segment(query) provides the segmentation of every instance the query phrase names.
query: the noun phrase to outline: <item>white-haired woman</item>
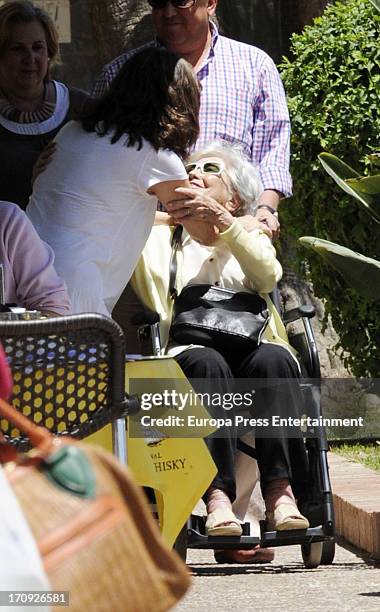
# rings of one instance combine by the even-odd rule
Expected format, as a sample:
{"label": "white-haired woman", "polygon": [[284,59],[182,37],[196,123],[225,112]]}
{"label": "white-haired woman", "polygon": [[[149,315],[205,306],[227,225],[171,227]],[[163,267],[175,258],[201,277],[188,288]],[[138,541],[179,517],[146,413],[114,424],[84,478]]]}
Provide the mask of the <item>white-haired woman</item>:
{"label": "white-haired woman", "polygon": [[[271,315],[262,343],[243,358],[226,349],[222,354],[213,348],[197,346],[177,346],[170,337],[173,302],[169,294],[169,273],[172,229],[164,225],[154,226],[132,280],[135,291],[147,306],[157,311],[161,318],[161,333],[166,352],[174,356],[189,379],[213,379],[212,391],[221,395],[234,390],[234,378],[264,379],[284,379],[280,393],[271,385],[259,385],[256,391],[254,409],[266,406],[267,414],[282,415],[285,404],[289,415],[297,416],[301,400],[298,383],[298,364],[290,349],[282,322],[268,295],[282,275],[282,270],[269,236],[259,226],[248,233],[240,220],[246,215],[252,213],[262,189],[257,173],[237,148],[230,145],[215,142],[193,153],[186,165],[191,187],[177,189],[180,199],[168,204],[167,209],[172,218],[184,226],[181,248],[178,253],[176,283],[178,293],[189,284],[206,283],[240,291],[257,291],[265,297]],[[307,459],[302,438],[298,436],[289,439],[279,427],[278,436],[265,438],[256,431],[256,447],[269,529],[278,530],[308,528],[308,520],[299,513],[293,492],[298,496],[307,483]],[[236,495],[235,486],[234,461],[236,442],[233,433],[224,432],[227,436],[210,438],[207,443],[219,471],[206,495],[207,513],[206,529],[209,535],[238,534],[237,523],[230,506]]]}
{"label": "white-haired woman", "polygon": [[[239,204],[233,215],[238,217],[241,224],[249,231],[260,228],[272,239],[272,232],[266,223],[258,220],[255,215],[257,207],[257,197],[263,190],[259,176],[249,161],[245,157],[239,145],[226,143],[222,141],[213,141],[190,156],[187,163],[188,167],[201,156],[210,154],[212,159],[215,155],[223,160],[223,164],[228,166],[228,172],[232,190],[235,194],[239,194]],[[207,193],[198,191],[177,189],[178,198],[167,207],[168,212],[157,211],[155,225],[165,224],[171,226],[178,222],[183,223],[186,217],[186,225],[194,230],[196,234],[201,236],[202,240],[205,244],[210,244],[217,239],[218,231],[206,220],[211,218],[208,206],[212,206],[211,200],[207,200]],[[265,208],[265,204],[258,207]]]}

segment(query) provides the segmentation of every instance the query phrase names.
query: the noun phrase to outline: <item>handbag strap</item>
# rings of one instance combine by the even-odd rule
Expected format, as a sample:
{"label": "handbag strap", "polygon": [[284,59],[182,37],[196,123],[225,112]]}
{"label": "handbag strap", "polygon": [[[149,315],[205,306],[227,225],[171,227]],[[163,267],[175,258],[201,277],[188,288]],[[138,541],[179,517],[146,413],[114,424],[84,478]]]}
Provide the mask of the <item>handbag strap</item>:
{"label": "handbag strap", "polygon": [[183,225],[178,225],[175,229],[172,236],[171,243],[172,248],[169,267],[169,292],[170,296],[173,300],[177,297],[178,293],[176,286],[177,266],[177,253],[178,249],[182,242]]}
{"label": "handbag strap", "polygon": [[[28,436],[33,446],[39,450],[43,456],[48,456],[54,444],[54,438],[48,430],[42,427],[36,425],[16,409],[0,398],[0,415],[15,425],[20,431]],[[0,442],[3,442],[4,437],[1,434],[0,438]]]}

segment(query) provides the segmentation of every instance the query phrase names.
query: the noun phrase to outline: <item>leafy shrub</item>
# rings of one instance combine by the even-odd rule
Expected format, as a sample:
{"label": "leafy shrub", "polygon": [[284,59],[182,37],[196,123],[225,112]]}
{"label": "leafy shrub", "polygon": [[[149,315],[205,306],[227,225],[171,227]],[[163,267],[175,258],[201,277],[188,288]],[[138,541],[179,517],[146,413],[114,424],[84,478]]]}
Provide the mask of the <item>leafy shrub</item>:
{"label": "leafy shrub", "polygon": [[[360,210],[349,196],[342,193],[330,177],[325,174],[318,162],[318,154],[325,150],[333,153],[364,175],[370,168],[369,154],[379,150],[380,118],[380,17],[369,0],[348,0],[332,5],[300,35],[294,35],[292,39],[292,59],[283,61],[281,71],[287,92],[292,124],[292,172],[294,183],[294,197],[282,206],[283,227],[295,238],[302,235],[312,235],[339,243],[376,259],[380,259],[380,224],[371,221],[365,211]],[[336,276],[322,259],[308,254],[310,274],[316,294],[326,300],[326,311],[331,314],[333,324],[340,337],[340,346],[350,355],[344,360],[356,375],[380,375],[380,318],[378,303],[367,302]]]}

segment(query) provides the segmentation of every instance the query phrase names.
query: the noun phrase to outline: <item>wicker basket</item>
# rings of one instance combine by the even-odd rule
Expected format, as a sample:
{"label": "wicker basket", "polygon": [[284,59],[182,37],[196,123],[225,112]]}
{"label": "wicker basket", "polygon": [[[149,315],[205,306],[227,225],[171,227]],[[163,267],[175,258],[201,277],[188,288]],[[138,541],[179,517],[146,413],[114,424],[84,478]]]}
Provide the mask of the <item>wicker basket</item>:
{"label": "wicker basket", "polygon": [[[28,434],[36,448],[23,462],[21,456],[17,454],[17,461],[8,465],[7,475],[38,544],[53,590],[70,591],[70,611],[81,612],[87,610],[94,612],[159,612],[170,609],[186,591],[190,580],[186,567],[175,553],[165,547],[142,492],[133,481],[128,470],[102,449],[52,436],[47,431],[35,426],[0,399],[0,414]],[[8,446],[1,453],[14,461],[16,451]],[[76,493],[68,490],[71,486],[78,489]],[[88,480],[91,486],[80,486]]]}

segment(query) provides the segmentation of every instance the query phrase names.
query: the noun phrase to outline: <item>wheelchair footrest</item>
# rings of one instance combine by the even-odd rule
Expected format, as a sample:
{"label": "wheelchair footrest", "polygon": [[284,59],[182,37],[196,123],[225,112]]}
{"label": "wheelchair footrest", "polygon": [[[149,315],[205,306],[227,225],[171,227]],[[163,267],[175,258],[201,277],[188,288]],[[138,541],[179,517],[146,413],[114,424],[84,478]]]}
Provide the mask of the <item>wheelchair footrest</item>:
{"label": "wheelchair footrest", "polygon": [[[205,525],[207,516],[191,515],[190,522],[190,529],[191,529],[197,532],[202,536],[206,536]],[[242,524],[242,536],[250,536],[250,524],[251,523],[247,522]]]}

